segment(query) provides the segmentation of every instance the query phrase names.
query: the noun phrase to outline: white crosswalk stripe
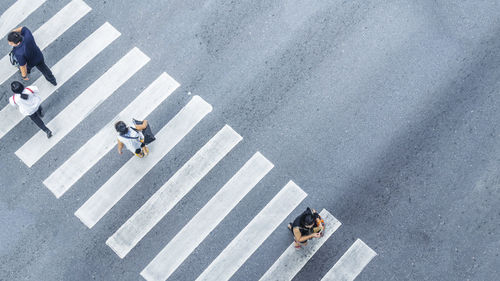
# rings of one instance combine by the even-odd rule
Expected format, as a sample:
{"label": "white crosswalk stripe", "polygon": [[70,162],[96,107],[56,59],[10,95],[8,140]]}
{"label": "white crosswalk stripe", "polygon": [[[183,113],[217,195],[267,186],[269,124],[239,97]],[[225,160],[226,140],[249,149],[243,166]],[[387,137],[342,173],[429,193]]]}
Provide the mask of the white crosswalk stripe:
{"label": "white crosswalk stripe", "polygon": [[361,272],[364,268],[377,254],[361,240],[357,239],[353,244],[343,255],[337,262],[327,273],[321,280],[324,281],[351,281],[355,279]]}
{"label": "white crosswalk stripe", "polygon": [[[44,100],[48,97],[63,84],[69,80],[72,76],[82,68],[93,58],[116,39],[121,34],[113,27],[109,23],[105,23],[76,47],[72,50],[51,69],[58,82],[57,86],[52,86],[42,75],[34,84],[40,89],[40,97]],[[2,137],[24,119],[24,116],[16,109],[8,104],[0,112],[0,139]]]}
{"label": "white crosswalk stripe", "polygon": [[59,198],[80,178],[106,154],[116,145],[116,132],[113,125],[119,120],[128,120],[133,117],[139,120],[143,120],[163,101],[181,85],[167,74],[163,73],[122,111],[81,147],[43,182],[48,189],[58,198]]}
{"label": "white crosswalk stripe", "polygon": [[166,280],[182,263],[208,235],[255,185],[273,168],[273,164],[259,153],[256,153],[216,194],[160,252],[148,265],[141,273],[148,280]]}
{"label": "white crosswalk stripe", "polygon": [[196,95],[174,118],[157,133],[157,139],[150,147],[150,155],[143,158],[133,157],[117,172],[93,195],[74,213],[87,227],[92,228],[122,197],[151,169],[179,142],[212,110],[212,106]]}
{"label": "white crosswalk stripe", "polygon": [[106,243],[122,258],[170,211],[211,169],[241,141],[242,137],[238,134],[230,127],[226,125],[213,137],[189,160],[123,225],[115,234],[108,239]]}
{"label": "white crosswalk stripe", "polygon": [[[216,281],[225,280],[229,280],[231,277],[267,238],[298,205],[307,195],[304,191],[297,186],[294,182],[290,181],[259,213],[230,243],[218,256],[203,272],[196,280],[201,281],[212,280]],[[142,275],[148,280],[147,276]]]}
{"label": "white crosswalk stripe", "polygon": [[48,0],[17,0],[14,4],[9,7],[0,17],[0,38],[2,38],[15,28],[23,21],[33,12]]}
{"label": "white crosswalk stripe", "polygon": [[[91,8],[81,0],[73,0],[64,7],[50,19],[34,32],[33,35],[39,48],[43,51],[45,48],[53,42],[67,30],[92,10]],[[13,67],[10,63],[9,55],[5,55],[0,61],[0,84],[4,83],[7,79],[17,72],[19,68]],[[18,1],[19,3],[24,1]]]}
{"label": "white crosswalk stripe", "polygon": [[47,125],[54,133],[53,137],[48,139],[43,131],[39,131],[19,149],[15,153],[29,168],[34,164],[72,130],[92,112],[96,108],[111,95],[151,59],[135,47],[107,71],[52,120]]}
{"label": "white crosswalk stripe", "polygon": [[284,281],[291,280],[304,266],[307,262],[336,230],[340,227],[341,223],[332,215],[326,210],[324,209],[319,213],[325,222],[325,229],[323,237],[309,241],[307,246],[303,246],[300,250],[295,249],[294,242],[293,242],[278,259],[267,271],[260,279],[260,281]]}

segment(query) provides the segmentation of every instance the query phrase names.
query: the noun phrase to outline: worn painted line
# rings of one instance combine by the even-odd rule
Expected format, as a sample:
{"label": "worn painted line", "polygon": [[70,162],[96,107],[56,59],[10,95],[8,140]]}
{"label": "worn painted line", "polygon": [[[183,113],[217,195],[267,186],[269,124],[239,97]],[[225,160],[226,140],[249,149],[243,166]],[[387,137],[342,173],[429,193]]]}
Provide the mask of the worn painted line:
{"label": "worn painted line", "polygon": [[230,243],[196,280],[199,281],[214,280],[212,281],[228,280],[245,262],[267,238],[298,205],[307,195],[304,191],[294,183],[290,181],[259,213]]}
{"label": "worn painted line", "polygon": [[143,120],[178,88],[181,85],[166,73],[163,73],[154,81],[137,97],[123,110],[72,155],[43,182],[46,187],[58,198],[59,198],[91,168],[114,147],[116,146],[116,132],[113,125],[120,120],[129,120],[132,118]]}
{"label": "worn painted line", "polygon": [[212,110],[212,106],[198,96],[195,96],[171,121],[160,130],[156,136],[156,141],[150,145],[150,155],[143,158],[133,157],[123,166],[95,193],[74,213],[87,227],[92,228],[122,197],[150,170],[179,142]]}
{"label": "worn painted line", "polygon": [[[38,46],[42,51],[53,42],[67,30],[92,10],[91,8],[81,0],[73,0],[64,7],[32,34],[34,37]],[[4,83],[7,79],[17,72],[19,69],[11,65],[9,56],[7,53],[0,61],[0,84]]]}
{"label": "worn painted line", "polygon": [[341,225],[339,221],[324,208],[320,213],[320,214],[324,221],[326,226],[324,232],[323,237],[308,241],[308,245],[304,246],[300,249],[295,249],[293,241],[291,244],[259,280],[262,281],[287,281],[292,280],[295,275],[303,268],[308,261]]}
{"label": "worn painted line", "polygon": [[[54,86],[47,81],[42,75],[34,84],[39,88],[42,101],[46,99],[71,78],[75,74],[117,38],[120,36],[120,33],[108,23],[105,23],[76,47],[72,50],[54,66],[51,69],[57,80],[58,85]],[[0,139],[26,117],[21,114],[18,110],[8,103],[0,112]]]}
{"label": "worn painted line", "polygon": [[321,280],[324,281],[353,281],[376,255],[378,254],[368,246],[361,240],[357,239],[353,244],[343,255],[331,269],[327,273]]}
{"label": "worn painted line", "polygon": [[148,62],[151,59],[137,48],[133,48],[100,77],[53,119],[46,125],[53,131],[54,135],[49,139],[43,131],[39,131],[14,153],[29,167],[33,165],[68,134],[103,102],[108,98],[120,87]]}

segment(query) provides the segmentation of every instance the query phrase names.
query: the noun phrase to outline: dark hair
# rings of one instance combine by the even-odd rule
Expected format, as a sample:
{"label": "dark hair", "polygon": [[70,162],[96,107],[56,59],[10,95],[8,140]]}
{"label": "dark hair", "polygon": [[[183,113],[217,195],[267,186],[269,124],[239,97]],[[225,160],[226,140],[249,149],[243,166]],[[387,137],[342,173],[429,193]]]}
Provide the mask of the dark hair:
{"label": "dark hair", "polygon": [[22,41],[23,39],[22,35],[20,33],[16,32],[10,32],[7,37],[8,41],[13,43],[16,44]]}
{"label": "dark hair", "polygon": [[303,225],[305,226],[314,224],[314,219],[312,215],[310,214],[308,214],[303,217]]}
{"label": "dark hair", "polygon": [[123,121],[119,121],[115,123],[115,128],[117,132],[118,132],[122,135],[127,133],[128,132],[128,128],[124,122]]}
{"label": "dark hair", "polygon": [[25,87],[24,88],[23,84],[18,81],[13,81],[11,84],[11,88],[12,92],[17,93],[22,93]]}

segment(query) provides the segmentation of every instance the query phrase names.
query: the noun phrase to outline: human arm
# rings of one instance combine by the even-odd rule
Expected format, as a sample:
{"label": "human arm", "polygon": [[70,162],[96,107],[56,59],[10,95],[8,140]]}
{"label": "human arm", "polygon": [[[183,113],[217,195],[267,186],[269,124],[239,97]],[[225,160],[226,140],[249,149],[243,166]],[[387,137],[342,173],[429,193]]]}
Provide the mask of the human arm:
{"label": "human arm", "polygon": [[23,26],[21,26],[12,30],[14,32],[21,33],[23,28]]}
{"label": "human arm", "polygon": [[146,129],[147,125],[148,125],[148,121],[146,120],[144,120],[142,124],[138,125],[140,124],[137,124],[135,125],[136,129],[141,131],[145,129]]}
{"label": "human arm", "polygon": [[27,73],[27,64],[23,64],[25,65],[19,66],[20,72],[21,70],[21,75],[23,79],[24,80],[26,81],[30,79],[28,78]]}
{"label": "human arm", "polygon": [[15,102],[15,97],[14,95],[10,97],[9,100],[9,104],[12,106],[17,107],[16,103]]}
{"label": "human arm", "polygon": [[118,153],[121,154],[122,154],[122,151],[124,144],[118,140],[118,146],[117,144]]}
{"label": "human arm", "polygon": [[318,238],[320,237],[320,233],[315,233],[308,235],[302,235],[299,228],[298,227],[294,227],[296,228],[293,228],[293,232],[295,240],[295,241],[300,242],[304,242],[312,238]]}

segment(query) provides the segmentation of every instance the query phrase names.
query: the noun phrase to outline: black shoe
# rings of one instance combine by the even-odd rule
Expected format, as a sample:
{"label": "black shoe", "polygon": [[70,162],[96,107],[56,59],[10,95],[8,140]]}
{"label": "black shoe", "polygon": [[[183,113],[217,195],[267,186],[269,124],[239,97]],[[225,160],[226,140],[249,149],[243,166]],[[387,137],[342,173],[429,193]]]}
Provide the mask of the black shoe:
{"label": "black shoe", "polygon": [[50,130],[46,132],[47,136],[47,138],[51,138],[52,137],[52,133]]}
{"label": "black shoe", "polygon": [[55,79],[53,81],[49,81],[52,85],[57,86],[57,83]]}

